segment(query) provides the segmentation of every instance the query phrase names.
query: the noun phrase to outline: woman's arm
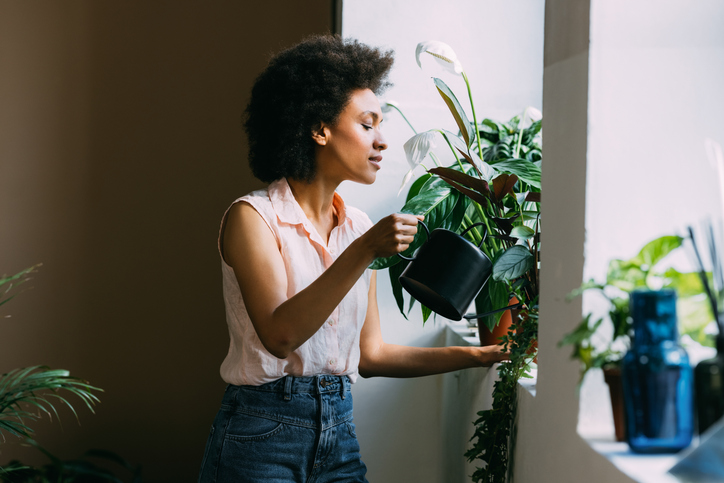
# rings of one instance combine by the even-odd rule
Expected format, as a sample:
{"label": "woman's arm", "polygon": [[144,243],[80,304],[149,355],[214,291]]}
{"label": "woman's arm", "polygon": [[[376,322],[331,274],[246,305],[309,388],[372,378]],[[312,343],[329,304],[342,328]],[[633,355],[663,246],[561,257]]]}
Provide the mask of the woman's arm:
{"label": "woman's arm", "polygon": [[394,214],[383,219],[350,245],[326,271],[314,282],[291,298],[287,298],[287,275],[275,237],[258,212],[248,204],[241,202],[232,207],[227,218],[223,238],[223,251],[225,260],[234,270],[251,321],[263,345],[270,353],[279,358],[285,358],[314,334],[323,324],[369,265],[376,257],[392,255],[406,249],[412,241],[416,232],[417,218],[411,215]]}
{"label": "woman's arm", "polygon": [[359,366],[360,375],[364,377],[382,376],[391,377],[413,377],[444,373],[471,367],[489,366],[496,362],[509,359],[508,355],[502,351],[500,346],[477,347],[473,346],[462,347],[420,348],[387,344],[382,339],[376,293],[376,271],[371,278],[367,313],[360,340],[361,356]]}

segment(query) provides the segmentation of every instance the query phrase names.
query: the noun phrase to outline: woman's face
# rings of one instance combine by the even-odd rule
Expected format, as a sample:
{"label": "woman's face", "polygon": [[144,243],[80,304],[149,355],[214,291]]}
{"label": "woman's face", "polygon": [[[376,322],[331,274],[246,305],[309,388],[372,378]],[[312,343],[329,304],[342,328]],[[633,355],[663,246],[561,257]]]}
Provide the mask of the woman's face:
{"label": "woman's face", "polygon": [[367,89],[353,91],[349,102],[334,125],[322,124],[323,140],[318,134],[314,136],[318,144],[317,153],[317,171],[330,176],[339,182],[347,180],[368,184],[375,182],[377,172],[381,167],[382,156],[381,152],[388,147],[380,130],[382,115],[379,102],[373,91]]}

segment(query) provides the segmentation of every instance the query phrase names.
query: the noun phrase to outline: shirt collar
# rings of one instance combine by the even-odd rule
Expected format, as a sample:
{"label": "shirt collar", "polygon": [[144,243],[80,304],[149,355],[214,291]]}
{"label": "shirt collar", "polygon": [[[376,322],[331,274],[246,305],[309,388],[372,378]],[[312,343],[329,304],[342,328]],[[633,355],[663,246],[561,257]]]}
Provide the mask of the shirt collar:
{"label": "shirt collar", "polygon": [[[282,178],[271,183],[268,188],[268,194],[275,212],[280,221],[286,223],[296,225],[302,225],[310,235],[317,234],[315,229],[294,197],[286,178]],[[346,213],[346,206],[341,196],[336,192],[334,192],[333,206],[336,212],[338,220],[337,226],[340,227],[350,221]]]}

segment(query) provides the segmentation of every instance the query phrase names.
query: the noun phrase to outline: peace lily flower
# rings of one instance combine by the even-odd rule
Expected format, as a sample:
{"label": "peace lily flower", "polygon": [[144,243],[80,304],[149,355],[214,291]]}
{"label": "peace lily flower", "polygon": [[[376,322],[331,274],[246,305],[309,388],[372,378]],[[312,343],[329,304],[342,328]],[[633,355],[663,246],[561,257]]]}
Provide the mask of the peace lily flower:
{"label": "peace lily flower", "polygon": [[416,50],[416,58],[418,66],[421,68],[421,53],[427,53],[434,57],[439,64],[449,72],[460,75],[463,71],[462,65],[461,64],[452,48],[448,45],[442,42],[436,41],[426,41],[418,44]]}
{"label": "peace lily flower", "polygon": [[408,140],[403,146],[407,160],[412,170],[417,167],[436,145],[434,139],[436,131],[432,130],[417,134]]}
{"label": "peace lily flower", "polygon": [[416,167],[421,164],[423,160],[431,151],[437,145],[434,143],[435,131],[432,130],[417,134],[408,140],[403,146],[410,169],[405,176],[398,192],[398,197],[406,185],[410,180]]}
{"label": "peace lily flower", "polygon": [[519,129],[521,130],[529,128],[533,123],[538,121],[542,119],[542,115],[541,111],[529,105],[525,110],[519,124]]}

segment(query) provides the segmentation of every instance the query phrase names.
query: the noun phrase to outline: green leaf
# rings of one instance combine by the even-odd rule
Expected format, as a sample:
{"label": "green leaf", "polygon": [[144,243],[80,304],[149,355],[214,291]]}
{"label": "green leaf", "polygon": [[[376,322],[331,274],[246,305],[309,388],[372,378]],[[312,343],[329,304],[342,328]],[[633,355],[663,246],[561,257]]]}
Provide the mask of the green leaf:
{"label": "green leaf", "polygon": [[668,288],[675,289],[679,298],[685,298],[703,294],[704,290],[699,273],[693,272],[681,273],[671,266],[663,273],[664,281],[663,288]]}
{"label": "green leaf", "polygon": [[682,245],[683,238],[676,236],[662,236],[646,244],[636,256],[628,262],[640,268],[645,272],[649,272],[653,267],[673,250]]}
{"label": "green leaf", "polygon": [[494,263],[492,276],[494,280],[503,281],[501,280],[511,281],[521,276],[533,267],[534,261],[533,254],[526,248],[520,245],[515,245],[504,252],[502,256]]}
{"label": "green leaf", "polygon": [[399,281],[400,276],[409,263],[408,261],[402,260],[401,262],[389,267],[389,275],[393,293],[400,313],[407,319],[404,309],[404,303],[403,288]]}
{"label": "green leaf", "polygon": [[[476,298],[475,302],[476,312],[482,314],[508,305],[509,301],[509,292],[505,282],[497,281],[491,278],[486,283],[481,291]],[[478,322],[482,322],[491,332],[497,326],[502,316],[505,312],[500,312],[480,318]]]}
{"label": "green leaf", "polygon": [[[432,177],[423,184],[418,195],[410,199],[401,209],[401,213],[426,216],[424,222],[431,232],[437,228],[451,229],[456,219],[451,217],[458,200],[461,196],[458,191],[454,189],[443,180],[438,177]],[[384,258],[378,258],[370,265],[369,269],[378,270],[391,267],[399,263],[402,259],[396,256]],[[413,243],[402,254],[409,257],[426,241],[426,235],[423,228],[419,228]]]}
{"label": "green leaf", "polygon": [[464,111],[460,105],[456,97],[450,88],[439,78],[432,78],[439,92],[452,114],[467,146],[469,147],[472,143],[474,139],[474,134],[470,123]]}
{"label": "green leaf", "polygon": [[535,237],[535,231],[531,228],[527,226],[523,225],[521,226],[517,226],[513,227],[510,233],[510,236],[520,239],[529,239]]}
{"label": "green leaf", "polygon": [[633,264],[628,261],[614,259],[609,262],[607,274],[606,283],[626,292],[629,292],[637,288],[646,286],[646,273],[642,271],[639,265]]}
{"label": "green leaf", "polygon": [[541,170],[540,166],[527,160],[516,158],[511,158],[506,160],[497,162],[492,165],[496,171],[514,174],[524,182],[540,190],[541,188]]}
{"label": "green leaf", "polygon": [[428,173],[424,173],[412,183],[409,190],[406,198],[406,202],[408,201],[417,195],[422,187],[432,176],[432,175]]}
{"label": "green leaf", "polygon": [[431,309],[430,309],[422,304],[420,304],[423,320],[423,324],[426,322],[432,313]]}

